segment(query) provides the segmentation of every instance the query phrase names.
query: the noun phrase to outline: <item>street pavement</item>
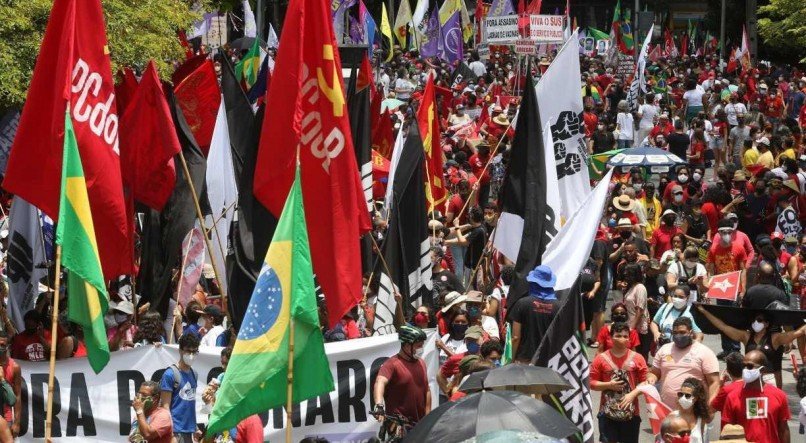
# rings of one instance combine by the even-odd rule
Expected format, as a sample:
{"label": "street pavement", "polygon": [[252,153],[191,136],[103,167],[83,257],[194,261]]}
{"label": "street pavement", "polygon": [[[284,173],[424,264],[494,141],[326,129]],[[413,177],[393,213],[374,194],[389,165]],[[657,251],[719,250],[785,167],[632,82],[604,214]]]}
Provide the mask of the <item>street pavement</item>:
{"label": "street pavement", "polygon": [[[791,416],[789,423],[791,438],[791,442],[806,442],[806,436],[799,434],[798,414],[800,410],[800,399],[797,395],[791,360],[787,354],[784,358],[783,367],[783,391],[787,394]],[[639,443],[654,443],[654,438],[649,421],[647,417],[643,399],[641,399],[641,430]],[[721,352],[721,344],[719,335],[706,335],[703,343],[717,353]],[[711,430],[710,441],[718,440],[719,432],[720,414],[717,412],[713,421],[714,425]],[[597,391],[591,391],[593,402],[594,418],[599,409],[601,393]],[[613,294],[618,294],[617,296],[620,300],[620,293],[613,293],[608,297],[606,318],[609,318],[609,310],[613,302]],[[596,353],[596,349],[588,348],[589,361],[591,362]],[[594,419],[596,432],[595,441],[599,442],[598,422]],[[720,370],[725,370],[725,363],[720,360]],[[801,364],[799,358],[797,364]]]}

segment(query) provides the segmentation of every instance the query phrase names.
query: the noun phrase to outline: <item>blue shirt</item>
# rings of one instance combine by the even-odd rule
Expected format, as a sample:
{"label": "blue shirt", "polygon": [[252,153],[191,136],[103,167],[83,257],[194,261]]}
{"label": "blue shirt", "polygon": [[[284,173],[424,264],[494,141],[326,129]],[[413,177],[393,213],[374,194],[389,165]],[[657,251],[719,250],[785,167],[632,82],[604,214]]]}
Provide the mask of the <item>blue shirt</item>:
{"label": "blue shirt", "polygon": [[183,330],[183,334],[185,334],[190,333],[194,335],[199,339],[201,339],[200,328],[199,324],[194,323],[186,326]]}
{"label": "blue shirt", "polygon": [[[196,431],[196,420],[195,411],[197,380],[196,374],[192,370],[188,371],[177,371],[177,366],[171,366],[164,371],[160,384],[160,390],[164,392],[172,392],[170,411],[172,418],[174,433],[192,433]],[[177,372],[181,376],[177,383],[176,377]]]}
{"label": "blue shirt", "polygon": [[692,323],[692,330],[700,334],[701,330],[697,325],[691,313],[692,306],[689,303],[683,311],[679,311],[673,307],[672,303],[666,303],[660,307],[653,318],[653,322],[657,324],[661,335],[669,339],[672,337],[672,326],[675,320],[680,317],[686,317],[691,319]]}

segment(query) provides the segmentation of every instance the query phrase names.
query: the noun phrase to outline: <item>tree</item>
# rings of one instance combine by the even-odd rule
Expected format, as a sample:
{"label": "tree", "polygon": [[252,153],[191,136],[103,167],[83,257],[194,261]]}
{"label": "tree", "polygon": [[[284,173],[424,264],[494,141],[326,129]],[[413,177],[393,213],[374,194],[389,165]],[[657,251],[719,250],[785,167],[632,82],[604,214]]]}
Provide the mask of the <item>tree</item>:
{"label": "tree", "polygon": [[802,0],[770,0],[769,4],[759,8],[758,30],[768,53],[793,62],[798,60],[802,63],[806,62],[806,9]]}
{"label": "tree", "polygon": [[[192,11],[188,2],[181,0],[102,0],[107,26],[107,33],[111,54],[113,71],[125,66],[144,67],[149,60],[154,60],[162,77],[168,79],[173,71],[173,62],[184,58],[184,53],[177,36],[177,30],[189,28],[194,20],[198,20],[200,15]],[[22,106],[51,9],[52,0],[5,0],[0,5],[0,56],[0,109]]]}

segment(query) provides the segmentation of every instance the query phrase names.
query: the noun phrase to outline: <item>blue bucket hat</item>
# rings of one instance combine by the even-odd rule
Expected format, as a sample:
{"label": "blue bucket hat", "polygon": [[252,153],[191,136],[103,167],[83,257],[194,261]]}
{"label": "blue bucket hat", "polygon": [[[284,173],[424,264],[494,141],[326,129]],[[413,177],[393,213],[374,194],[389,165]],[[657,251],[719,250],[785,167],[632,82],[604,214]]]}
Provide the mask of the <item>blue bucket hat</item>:
{"label": "blue bucket hat", "polygon": [[556,282],[556,277],[548,266],[540,265],[530,272],[526,278],[528,282],[533,283],[540,287],[549,289],[553,288]]}

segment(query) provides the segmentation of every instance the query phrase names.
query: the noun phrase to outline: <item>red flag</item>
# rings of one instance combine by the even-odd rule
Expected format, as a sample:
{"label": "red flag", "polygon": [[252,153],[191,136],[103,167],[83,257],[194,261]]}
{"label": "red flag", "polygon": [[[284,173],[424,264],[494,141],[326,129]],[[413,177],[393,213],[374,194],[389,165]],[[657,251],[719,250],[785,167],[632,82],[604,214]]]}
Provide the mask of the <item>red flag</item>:
{"label": "red flag", "polygon": [[737,298],[739,292],[741,271],[736,271],[718,275],[712,277],[709,284],[709,288],[706,296],[711,299],[717,299],[735,301]]}
{"label": "red flag", "polygon": [[18,195],[38,207],[54,220],[58,217],[60,195],[65,109],[69,109],[80,152],[87,184],[89,200],[103,272],[107,279],[132,272],[132,258],[130,253],[121,253],[122,248],[128,250],[126,212],[123,195],[118,148],[119,122],[103,15],[100,0],[58,0],[53,6],[11,152],[3,185],[9,192]]}
{"label": "red flag", "polygon": [[359,236],[371,228],[356,161],[344,93],[341,65],[328,3],[317,0],[291,0],[287,11],[272,83],[268,94],[267,108],[273,112],[264,119],[255,173],[254,194],[270,211],[279,217],[294,177],[296,164],[299,156],[303,197],[308,227],[313,267],[325,297],[331,327],[337,323],[347,311],[357,304],[362,295],[361,259]]}
{"label": "red flag", "polygon": [[372,152],[372,165],[373,187],[373,197],[378,200],[382,200],[386,193],[386,189],[388,182],[389,171],[391,162],[377,151],[373,149]]}
{"label": "red flag", "polygon": [[656,435],[660,433],[661,424],[666,417],[673,410],[661,401],[660,396],[655,386],[649,385],[642,385],[637,388],[644,394],[644,398],[646,402],[647,414],[654,434]]}
{"label": "red flag", "polygon": [[370,97],[375,97],[377,90],[373,79],[372,72],[372,67],[369,60],[368,56],[365,54],[363,58],[362,63],[359,70],[356,83],[356,89],[359,91],[367,87],[371,88],[370,89]]}
{"label": "red flag", "polygon": [[389,113],[382,113],[377,123],[373,128],[371,144],[373,150],[376,150],[382,156],[388,159],[391,159],[392,152],[394,143],[391,117]]}
{"label": "red flag", "polygon": [[173,191],[176,179],[174,156],[180,152],[181,146],[174,128],[171,115],[154,62],[149,62],[140,84],[133,97],[130,105],[121,117],[121,166],[123,182],[132,192],[133,198],[153,209],[161,211]]}
{"label": "red flag", "polygon": [[202,274],[203,268],[205,261],[205,245],[202,231],[198,225],[197,225],[187,233],[182,243],[182,260],[181,275],[177,289],[177,301],[182,307],[186,306],[191,299]]}
{"label": "red flag", "polygon": [[447,193],[443,179],[443,156],[440,142],[439,119],[436,104],[433,77],[429,76],[424,90],[423,97],[417,112],[417,120],[425,153],[426,195],[428,212],[433,211],[447,199]]}
{"label": "red flag", "polygon": [[540,12],[542,5],[542,0],[532,0],[532,2],[528,5],[527,9],[527,13],[531,15],[532,14],[540,14]]}
{"label": "red flag", "polygon": [[115,88],[117,107],[119,111],[119,115],[122,117],[135,92],[137,89],[139,84],[132,70],[127,67],[122,71],[118,71],[117,78],[117,83],[115,84]]}
{"label": "red flag", "polygon": [[732,73],[736,71],[737,67],[736,52],[736,48],[733,48],[729,56],[729,60],[727,64],[726,70],[728,73]]}
{"label": "red flag", "polygon": [[174,75],[175,95],[178,103],[197,143],[206,157],[208,153],[217,114],[221,99],[221,93],[213,64],[206,56],[200,56],[186,61],[189,66],[197,65],[195,69],[177,82],[178,75],[184,75],[184,71],[180,74],[181,66]]}
{"label": "red flag", "polygon": [[380,121],[381,117],[381,113],[382,103],[384,99],[383,92],[382,90],[378,90],[376,89],[371,97],[370,110],[370,127],[374,129],[372,129],[373,135],[372,133],[373,139],[372,143],[374,144],[374,133]]}

